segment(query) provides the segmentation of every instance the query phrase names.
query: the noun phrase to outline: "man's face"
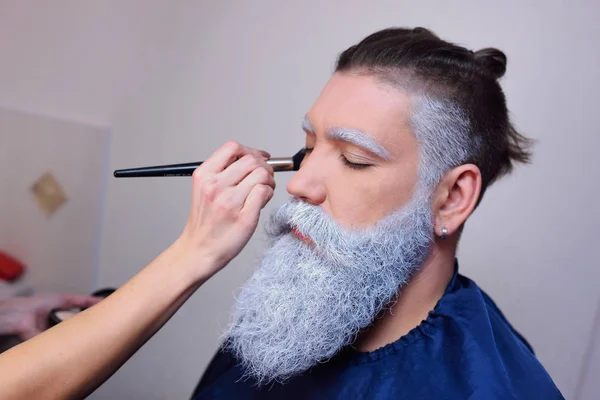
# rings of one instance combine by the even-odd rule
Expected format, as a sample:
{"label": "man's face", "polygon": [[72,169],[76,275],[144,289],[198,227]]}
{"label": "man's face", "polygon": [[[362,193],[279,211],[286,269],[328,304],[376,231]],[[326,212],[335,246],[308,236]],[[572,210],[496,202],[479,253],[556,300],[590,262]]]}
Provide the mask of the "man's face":
{"label": "man's face", "polygon": [[427,258],[433,241],[433,233],[430,202],[431,194],[417,179],[417,145],[406,125],[408,100],[399,92],[379,85],[372,77],[336,74],[327,85],[306,118],[307,148],[313,148],[287,189],[294,196],[273,215],[266,231],[274,243],[266,252],[259,267],[245,285],[237,299],[232,323],[227,333],[228,345],[250,376],[260,383],[288,379],[331,357],[354,341],[359,332],[369,326],[389,302],[394,299]]}
{"label": "man's face", "polygon": [[409,98],[401,92],[379,82],[373,76],[335,73],[306,116],[303,128],[306,132],[306,147],[313,150],[308,152],[300,169],[291,180],[287,188],[289,193],[305,201],[319,206],[343,227],[349,229],[370,226],[408,202],[411,198],[417,183],[418,157],[417,141],[408,126]]}

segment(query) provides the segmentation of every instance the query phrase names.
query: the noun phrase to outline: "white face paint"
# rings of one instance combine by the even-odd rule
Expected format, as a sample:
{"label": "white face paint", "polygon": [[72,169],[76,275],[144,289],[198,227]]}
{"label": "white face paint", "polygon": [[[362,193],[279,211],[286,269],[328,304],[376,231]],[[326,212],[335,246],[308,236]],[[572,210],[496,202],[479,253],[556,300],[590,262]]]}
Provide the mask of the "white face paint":
{"label": "white face paint", "polygon": [[[283,205],[273,216],[267,230],[274,243],[266,252],[259,268],[245,285],[237,300],[232,323],[226,335],[226,345],[243,365],[246,374],[260,384],[286,380],[335,355],[339,350],[353,342],[360,330],[368,326],[374,319],[397,295],[427,258],[433,242],[433,230],[429,194],[420,189],[408,205],[377,223],[374,227],[359,231],[345,231],[319,207],[294,199]],[[310,244],[289,232],[293,229],[311,240]]]}

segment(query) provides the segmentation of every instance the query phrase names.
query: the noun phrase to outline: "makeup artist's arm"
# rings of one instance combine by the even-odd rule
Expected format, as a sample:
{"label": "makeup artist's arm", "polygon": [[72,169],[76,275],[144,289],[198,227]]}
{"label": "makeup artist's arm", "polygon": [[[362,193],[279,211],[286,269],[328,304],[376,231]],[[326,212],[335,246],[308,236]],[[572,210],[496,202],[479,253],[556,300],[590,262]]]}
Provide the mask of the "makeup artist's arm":
{"label": "makeup artist's arm", "polygon": [[260,211],[273,195],[274,184],[272,168],[265,163],[266,154],[229,141],[196,170],[193,177],[192,205],[189,218],[181,236],[148,266],[103,301],[0,355],[0,399],[47,399],[84,398],[107,379],[164,324],[201,284],[222,268],[242,250],[256,228]]}

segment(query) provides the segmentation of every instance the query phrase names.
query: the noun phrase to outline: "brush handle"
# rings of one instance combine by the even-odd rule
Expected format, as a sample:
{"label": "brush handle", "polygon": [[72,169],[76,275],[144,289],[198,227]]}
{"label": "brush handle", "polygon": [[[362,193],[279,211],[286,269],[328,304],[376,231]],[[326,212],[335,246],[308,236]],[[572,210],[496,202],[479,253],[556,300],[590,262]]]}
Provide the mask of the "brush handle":
{"label": "brush handle", "polygon": [[[124,169],[114,171],[114,177],[118,178],[141,177],[164,177],[191,176],[196,168],[197,168],[204,162],[194,162],[190,163],[176,164]],[[271,165],[275,171],[297,171],[304,156],[304,148],[292,157],[282,158],[272,158],[267,160],[267,164]]]}
{"label": "brush handle", "polygon": [[175,164],[125,169],[118,170],[114,171],[114,177],[118,178],[133,177],[162,177],[185,176],[191,176],[196,168],[200,166],[203,162],[196,162],[192,163]]}

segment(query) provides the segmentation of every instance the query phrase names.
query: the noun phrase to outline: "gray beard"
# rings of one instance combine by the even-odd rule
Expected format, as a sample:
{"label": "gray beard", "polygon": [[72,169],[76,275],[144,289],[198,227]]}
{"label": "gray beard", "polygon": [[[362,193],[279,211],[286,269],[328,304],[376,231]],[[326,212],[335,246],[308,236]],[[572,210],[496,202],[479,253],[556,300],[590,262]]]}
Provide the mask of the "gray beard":
{"label": "gray beard", "polygon": [[[381,311],[392,302],[427,258],[433,241],[433,229],[429,196],[420,189],[408,205],[381,220],[373,227],[357,231],[344,230],[319,207],[294,199],[283,205],[272,217],[266,229],[273,243],[264,255],[260,266],[246,283],[236,301],[231,323],[226,334],[225,348],[232,352],[241,364],[246,377],[250,377],[259,385],[275,382],[282,382],[332,357],[343,348],[353,343],[360,331],[369,326]],[[308,245],[290,233],[292,228],[309,237],[315,245]]]}

